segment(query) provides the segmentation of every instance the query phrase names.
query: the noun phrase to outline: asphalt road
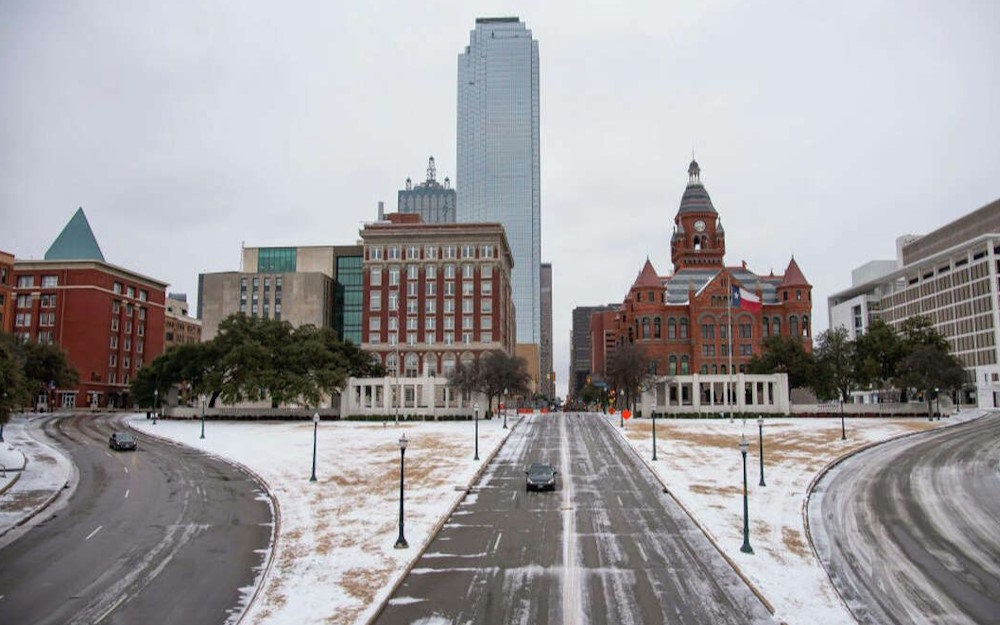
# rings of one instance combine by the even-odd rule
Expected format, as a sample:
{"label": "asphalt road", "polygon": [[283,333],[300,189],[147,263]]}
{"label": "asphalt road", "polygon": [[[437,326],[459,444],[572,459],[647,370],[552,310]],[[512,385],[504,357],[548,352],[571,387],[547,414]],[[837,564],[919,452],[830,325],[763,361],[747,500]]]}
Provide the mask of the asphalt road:
{"label": "asphalt road", "polygon": [[822,561],[857,619],[862,623],[1000,624],[1000,416],[994,415],[965,424],[887,443],[847,460],[821,479],[809,501],[810,528]]}
{"label": "asphalt road", "polygon": [[[600,416],[555,413],[528,417],[511,435],[474,490],[451,517],[389,602],[376,622],[380,625],[421,623],[528,624],[596,625],[771,623],[773,618],[723,559]],[[550,461],[561,471],[556,492],[525,492],[525,468],[534,461]]]}
{"label": "asphalt road", "polygon": [[221,624],[234,619],[243,588],[252,586],[270,541],[272,516],[258,485],[243,472],[197,452],[138,435],[139,449],[135,452],[109,451],[107,440],[114,427],[112,418],[79,415],[46,421],[45,432],[71,456],[80,473],[77,488],[65,506],[0,550],[0,623],[24,625],[35,624]]}

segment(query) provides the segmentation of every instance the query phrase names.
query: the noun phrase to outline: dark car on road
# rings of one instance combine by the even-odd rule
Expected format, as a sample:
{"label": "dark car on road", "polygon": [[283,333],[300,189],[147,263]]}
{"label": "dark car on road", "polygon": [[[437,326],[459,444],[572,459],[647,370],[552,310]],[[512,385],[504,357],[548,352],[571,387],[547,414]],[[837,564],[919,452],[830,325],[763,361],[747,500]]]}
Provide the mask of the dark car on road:
{"label": "dark car on road", "polygon": [[537,490],[555,490],[556,482],[556,476],[558,473],[550,463],[533,463],[526,472],[526,491]]}
{"label": "dark car on road", "polygon": [[120,451],[123,450],[137,450],[137,442],[130,432],[113,432],[109,440],[109,444],[110,448]]}

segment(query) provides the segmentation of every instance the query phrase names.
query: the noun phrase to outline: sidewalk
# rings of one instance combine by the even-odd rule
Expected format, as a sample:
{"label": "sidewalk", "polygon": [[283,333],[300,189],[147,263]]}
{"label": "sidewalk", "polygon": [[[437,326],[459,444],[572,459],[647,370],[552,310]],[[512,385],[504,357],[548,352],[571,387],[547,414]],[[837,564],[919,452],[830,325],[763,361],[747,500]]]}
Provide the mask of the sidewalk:
{"label": "sidewalk", "polygon": [[61,453],[49,445],[40,441],[43,436],[39,430],[39,425],[44,415],[21,414],[13,415],[10,422],[4,426],[4,442],[0,444],[0,463],[6,467],[6,476],[0,470],[0,536],[4,536],[12,529],[26,522],[54,501],[70,479],[72,468],[70,461]]}

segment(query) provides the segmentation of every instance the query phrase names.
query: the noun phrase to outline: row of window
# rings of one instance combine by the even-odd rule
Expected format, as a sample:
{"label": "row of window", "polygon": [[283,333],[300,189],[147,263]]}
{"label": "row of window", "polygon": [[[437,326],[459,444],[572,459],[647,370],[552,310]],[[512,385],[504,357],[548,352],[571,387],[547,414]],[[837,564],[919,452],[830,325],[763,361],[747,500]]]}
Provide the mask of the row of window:
{"label": "row of window", "polygon": [[[641,339],[662,339],[661,318],[643,317],[634,321],[635,330],[630,326],[628,333],[630,342],[636,335]],[[688,339],[688,319],[682,318],[678,321],[674,318],[668,318],[667,323],[666,339]],[[804,338],[810,336],[809,315],[802,315],[800,328],[800,317],[793,315],[788,318],[790,335],[799,336],[800,329]],[[714,340],[718,331],[718,337],[722,339],[728,338],[727,324],[702,324],[700,328],[702,340]],[[767,337],[773,335],[778,337],[781,333],[781,317],[776,316],[772,318],[766,317],[762,319],[763,336]],[[736,325],[738,339],[749,339],[753,338],[752,323],[741,323]]]}
{"label": "row of window", "polygon": [[[130,303],[126,303],[124,309],[126,317],[131,317],[135,314],[135,310],[138,309],[138,317],[141,321],[146,319],[146,308],[142,307],[136,307]],[[112,315],[120,315],[123,308],[120,301],[112,301]]]}
{"label": "row of window", "polygon": [[[133,363],[130,354],[125,354],[121,360],[123,369],[130,369]],[[114,353],[109,355],[109,367],[118,367],[118,355]],[[142,368],[143,361],[141,358],[136,358],[134,362],[135,370],[137,371]],[[113,378],[108,381],[113,383]],[[124,383],[128,384],[127,379]]]}
{"label": "row of window", "polygon": [[[274,276],[275,291],[281,291],[283,284],[283,276]],[[272,281],[271,276],[265,276],[263,282],[265,291],[269,291],[271,287]],[[253,290],[257,290],[260,286],[261,280],[260,276],[253,276],[252,281]],[[241,291],[246,291],[248,286],[248,277],[244,276],[241,279]]]}
{"label": "row of window", "polygon": [[[385,269],[376,266],[369,269],[371,286],[381,286],[383,282],[383,274],[387,274],[389,286],[399,286],[402,268],[393,264]],[[405,267],[407,281],[415,281],[420,278],[421,265],[410,264]],[[456,278],[456,264],[444,264],[442,268],[442,274],[445,280],[452,280]],[[473,280],[475,273],[475,264],[462,264],[461,269],[462,279]],[[438,276],[437,265],[425,265],[423,268],[425,280],[436,280]],[[493,268],[488,264],[479,265],[481,276],[486,277],[491,276]]]}
{"label": "row of window", "polygon": [[[117,332],[121,325],[118,317],[112,317],[111,322],[111,332]],[[131,334],[133,329],[133,322],[127,319],[124,323],[124,334]],[[141,322],[136,325],[137,335],[140,336],[144,336],[144,323]]]}
{"label": "row of window", "polygon": [[[716,357],[716,345],[712,344],[704,344],[702,347],[702,356],[707,357]],[[739,344],[738,347],[740,356],[753,356],[752,344]],[[719,355],[723,357],[729,357],[729,345],[725,344],[719,345]]]}
{"label": "row of window", "polygon": [[[381,318],[372,316],[369,320],[369,333],[377,333],[381,332]],[[437,317],[425,317],[425,330],[433,331],[437,329]],[[455,318],[452,316],[447,316],[443,318],[443,327],[446,331],[455,329]],[[470,316],[466,316],[462,318],[462,329],[466,330],[470,330],[474,329],[474,317]],[[480,319],[480,329],[492,329],[492,316],[482,316]],[[399,330],[399,319],[391,316],[388,320],[387,329],[391,332]],[[419,325],[417,317],[411,317],[406,320],[407,330],[417,330]]]}
{"label": "row of window", "polygon": [[[445,345],[452,345],[456,344],[456,332],[446,331],[441,335],[443,340],[441,342]],[[437,332],[424,332],[424,345],[432,345],[439,344]],[[469,331],[467,332],[462,332],[460,338],[461,344],[470,345],[474,343],[475,332]],[[494,340],[492,331],[481,331],[479,334],[479,343],[492,343]],[[419,344],[418,339],[418,334],[415,332],[409,332],[406,336],[406,344],[410,346],[415,346]],[[397,345],[399,341],[398,334],[394,332],[389,332],[387,345]],[[377,345],[381,344],[381,337],[373,335],[369,337],[368,345]]]}
{"label": "row of window", "polygon": [[[439,257],[445,259],[455,259],[460,257],[464,259],[476,258],[476,246],[472,244],[464,244],[460,246],[454,245],[439,246],[435,245],[417,246],[389,246],[369,245],[366,249],[366,259],[371,260],[402,260],[404,253],[407,260],[432,260]],[[496,250],[492,244],[484,244],[479,246],[479,258],[494,258]]]}
{"label": "row of window", "polygon": [[[250,312],[253,317],[260,313],[266,319],[270,318],[270,306],[266,300],[261,308],[255,300],[250,307]],[[281,301],[276,301],[274,308],[274,320],[281,320],[282,306]],[[248,308],[245,301],[240,303],[239,312],[243,314],[247,314]]]}
{"label": "row of window", "polygon": [[[31,275],[23,275],[18,276],[17,285],[18,288],[33,288],[35,285],[35,276]],[[54,288],[58,286],[58,276],[54,275],[43,275],[41,278],[41,288]]]}
{"label": "row of window", "polygon": [[[123,351],[130,352],[132,348],[132,340],[130,336],[125,336],[122,341]],[[109,347],[112,349],[118,349],[119,343],[119,337],[115,334],[110,335]],[[136,341],[136,353],[141,354],[144,352],[144,341]]]}
{"label": "row of window", "polygon": [[[461,291],[462,296],[471,296],[475,295],[474,281],[469,280],[461,282]],[[438,282],[426,282],[423,290],[427,297],[436,297],[438,290]],[[406,295],[409,297],[417,297],[420,292],[419,283],[415,282],[409,282],[406,286]],[[443,295],[448,296],[456,296],[456,283],[453,281],[447,281],[443,283]],[[492,295],[492,281],[480,281],[480,295],[484,297],[488,297]],[[380,296],[380,291],[372,290],[373,300],[376,293]],[[390,288],[395,285],[389,284]],[[377,284],[373,286],[381,286]]]}
{"label": "row of window", "polygon": [[[373,312],[378,312],[382,310],[382,298],[380,290],[371,291],[369,310]],[[397,293],[391,292],[387,294],[387,310],[391,312],[399,311],[399,297]],[[471,315],[475,310],[475,299],[471,297],[462,298],[462,313]],[[406,314],[415,315],[419,313],[419,300],[410,297],[406,302]],[[427,298],[424,302],[424,314],[436,314],[437,300]],[[455,312],[455,299],[447,298],[442,301],[444,314],[450,314]],[[492,299],[480,299],[480,313],[492,313]]]}
{"label": "row of window", "polygon": [[[57,298],[56,294],[42,294],[40,297],[40,308],[53,308],[56,306]],[[32,295],[28,294],[22,294],[17,296],[16,301],[16,308],[23,309],[32,307]]]}
{"label": "row of window", "polygon": [[[129,298],[135,298],[136,292],[136,288],[130,285],[124,286],[124,294]],[[123,294],[123,283],[115,282],[113,284],[113,292],[116,294]],[[143,289],[139,289],[138,292],[139,297],[137,298],[141,301],[148,301],[148,292]],[[44,286],[44,278],[43,280],[43,288]]]}

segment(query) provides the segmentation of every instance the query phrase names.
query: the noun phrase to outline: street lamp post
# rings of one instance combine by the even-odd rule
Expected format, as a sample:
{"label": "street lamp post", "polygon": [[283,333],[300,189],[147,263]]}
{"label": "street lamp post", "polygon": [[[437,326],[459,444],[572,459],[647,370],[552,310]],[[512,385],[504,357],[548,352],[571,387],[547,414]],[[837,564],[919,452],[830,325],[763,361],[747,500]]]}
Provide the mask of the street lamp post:
{"label": "street lamp post", "polygon": [[504,410],[503,408],[504,418],[503,429],[508,429],[507,418],[507,406],[508,400],[507,396],[508,394],[508,390],[509,389],[505,388],[503,393],[504,397]]}
{"label": "street lamp post", "polygon": [[844,411],[843,400],[843,396],[840,399],[840,413],[842,425],[842,440],[846,440],[846,431]]}
{"label": "street lamp post", "polygon": [[407,548],[408,544],[404,535],[404,463],[406,446],[408,442],[404,432],[399,441],[399,446],[401,454],[400,473],[400,491],[399,524],[399,535],[393,547],[397,549]]}
{"label": "street lamp post", "polygon": [[656,413],[654,410],[652,413],[652,441],[653,445],[652,458],[653,461],[657,461],[657,450],[656,427]]}
{"label": "street lamp post", "polygon": [[759,443],[760,465],[760,479],[759,486],[763,487],[766,486],[764,474],[764,463],[763,440],[763,426],[764,420],[762,415],[758,417],[759,435]]}
{"label": "street lamp post", "polygon": [[201,433],[200,438],[203,439],[205,438],[205,415],[206,403],[207,399],[203,397],[202,399],[201,422]]}
{"label": "street lamp post", "polygon": [[746,439],[745,434],[741,434],[741,438],[739,446],[742,455],[743,471],[743,509],[744,513],[743,534],[743,543],[740,549],[742,553],[752,554],[754,553],[749,541],[748,506],[747,474],[746,459],[749,444]]}
{"label": "street lamp post", "polygon": [[938,421],[941,417],[940,408],[940,399],[939,388],[935,388],[936,414]]}
{"label": "street lamp post", "polygon": [[318,412],[313,414],[314,432],[314,440],[312,464],[312,473],[310,479],[311,483],[317,481],[316,474],[317,437],[317,431],[320,418]]}
{"label": "street lamp post", "polygon": [[154,402],[153,421],[153,425],[156,425],[157,421],[158,403],[158,389],[154,389]]}
{"label": "street lamp post", "polygon": [[477,401],[474,405],[475,431],[475,449],[474,460],[479,460],[478,447],[478,427],[479,413],[480,407]]}

